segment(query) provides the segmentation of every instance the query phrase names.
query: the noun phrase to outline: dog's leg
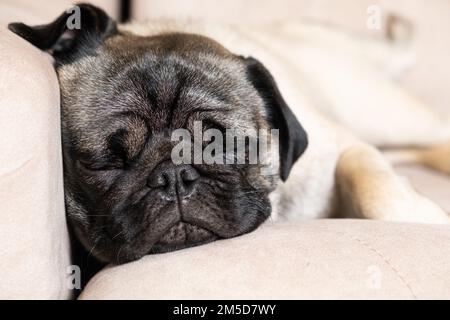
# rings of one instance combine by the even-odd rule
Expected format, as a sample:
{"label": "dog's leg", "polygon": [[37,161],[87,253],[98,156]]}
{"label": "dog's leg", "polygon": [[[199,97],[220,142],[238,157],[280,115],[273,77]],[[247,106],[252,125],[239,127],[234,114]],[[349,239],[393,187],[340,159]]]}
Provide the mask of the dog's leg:
{"label": "dog's leg", "polygon": [[418,194],[408,184],[395,174],[390,165],[378,150],[368,145],[361,144],[349,148],[340,156],[336,171],[336,179],[341,198],[344,203],[343,208],[350,209],[357,217],[395,221],[450,224],[450,216],[430,200]]}
{"label": "dog's leg", "polygon": [[396,164],[420,164],[443,173],[450,174],[450,140],[446,143],[437,145],[426,148],[411,148],[388,150],[384,151],[383,153],[388,159],[391,163]]}

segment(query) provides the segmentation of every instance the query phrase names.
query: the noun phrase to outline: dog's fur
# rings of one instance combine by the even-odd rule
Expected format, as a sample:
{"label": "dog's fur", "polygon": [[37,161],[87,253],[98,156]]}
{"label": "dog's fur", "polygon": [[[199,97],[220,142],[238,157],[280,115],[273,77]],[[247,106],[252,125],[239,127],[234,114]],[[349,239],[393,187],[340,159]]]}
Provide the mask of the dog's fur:
{"label": "dog's fur", "polygon": [[[386,85],[379,73],[363,59],[329,54],[294,43],[283,43],[270,30],[234,29],[194,23],[176,24],[165,22],[143,25],[117,26],[102,10],[89,5],[82,5],[82,30],[65,31],[66,12],[50,25],[34,27],[18,24],[10,24],[10,29],[40,48],[53,53],[61,86],[66,204],[69,219],[81,242],[100,260],[120,263],[136,259],[150,252],[160,252],[236,236],[253,230],[271,215],[272,219],[316,218],[336,216],[341,212],[364,218],[437,223],[450,223],[450,218],[438,206],[418,194],[398,178],[382,154],[368,143],[384,146],[397,147],[409,145],[430,146],[438,143],[443,144],[428,151],[407,150],[389,156],[427,164],[442,171],[449,170],[450,122],[439,118],[418,102],[411,99],[392,84]],[[200,165],[195,168],[201,175],[189,200],[167,200],[148,185],[148,178],[160,171],[173,146],[167,132],[179,128],[192,129],[193,120],[202,120],[216,128],[275,128],[280,130],[280,173],[273,176],[261,175],[259,165]],[[306,91],[315,93],[307,98]]]}

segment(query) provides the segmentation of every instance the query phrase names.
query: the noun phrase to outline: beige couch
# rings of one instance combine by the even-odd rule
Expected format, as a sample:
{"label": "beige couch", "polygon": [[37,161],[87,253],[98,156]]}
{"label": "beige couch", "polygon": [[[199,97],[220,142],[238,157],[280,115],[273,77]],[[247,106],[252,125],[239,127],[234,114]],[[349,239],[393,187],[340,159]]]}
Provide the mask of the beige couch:
{"label": "beige couch", "polygon": [[[263,228],[245,236],[166,254],[149,256],[137,262],[105,269],[92,279],[81,295],[81,299],[130,298],[156,299],[197,298],[227,299],[232,298],[408,298],[450,298],[450,227],[353,220],[320,220],[293,224],[276,224],[268,222]],[[59,122],[59,90],[56,76],[49,57],[0,26],[0,244],[0,299],[71,299],[69,268],[72,264],[64,210]],[[431,197],[450,212],[450,178],[419,168],[404,167],[397,170],[412,181],[421,192]],[[0,0],[0,13],[4,4],[11,6],[11,1]],[[45,21],[43,17],[35,17],[37,22]],[[3,16],[0,23],[9,20]]]}
{"label": "beige couch", "polygon": [[295,224],[269,224],[245,236],[168,254],[149,256],[137,262],[104,270],[92,279],[82,294],[81,299],[363,299],[450,299],[450,231],[450,227],[349,220],[317,220]]}

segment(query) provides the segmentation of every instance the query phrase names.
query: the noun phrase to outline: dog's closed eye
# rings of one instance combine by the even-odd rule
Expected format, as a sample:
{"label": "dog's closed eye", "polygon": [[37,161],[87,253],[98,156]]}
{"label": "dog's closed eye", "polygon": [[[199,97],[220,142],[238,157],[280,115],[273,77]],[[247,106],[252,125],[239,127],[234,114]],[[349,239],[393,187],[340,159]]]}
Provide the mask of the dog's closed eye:
{"label": "dog's closed eye", "polygon": [[125,142],[127,135],[127,131],[124,129],[120,129],[110,136],[107,141],[108,147],[110,154],[110,162],[115,165],[123,168],[127,166],[128,164],[129,155],[125,146]]}
{"label": "dog's closed eye", "polygon": [[96,172],[101,171],[122,170],[126,170],[135,160],[139,155],[147,139],[147,129],[137,125],[142,123],[133,122],[133,130],[129,131],[122,128],[117,130],[106,138],[106,149],[100,154],[84,154],[80,156],[79,163],[82,170],[92,171]]}
{"label": "dog's closed eye", "polygon": [[97,172],[109,171],[116,170],[123,170],[125,167],[123,161],[99,162],[82,160],[78,160],[78,169],[79,169],[83,172],[91,174]]}

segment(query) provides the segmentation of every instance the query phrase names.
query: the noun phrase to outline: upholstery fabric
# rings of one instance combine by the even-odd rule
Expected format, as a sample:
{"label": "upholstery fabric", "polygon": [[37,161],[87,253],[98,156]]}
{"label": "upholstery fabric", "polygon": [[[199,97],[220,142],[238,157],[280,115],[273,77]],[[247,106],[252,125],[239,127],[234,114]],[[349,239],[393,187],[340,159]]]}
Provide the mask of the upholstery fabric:
{"label": "upholstery fabric", "polygon": [[148,256],[136,262],[103,270],[92,279],[82,294],[80,299],[376,299],[415,299],[450,298],[450,226],[409,224],[361,220],[317,220],[303,223],[269,223],[252,233],[233,239],[223,240],[206,245],[170,253]]}
{"label": "upholstery fabric", "polygon": [[0,26],[0,221],[0,299],[50,299],[68,298],[70,293],[66,286],[66,267],[70,265],[70,253],[64,208],[60,132],[59,89],[56,75],[49,56],[4,28]]}

